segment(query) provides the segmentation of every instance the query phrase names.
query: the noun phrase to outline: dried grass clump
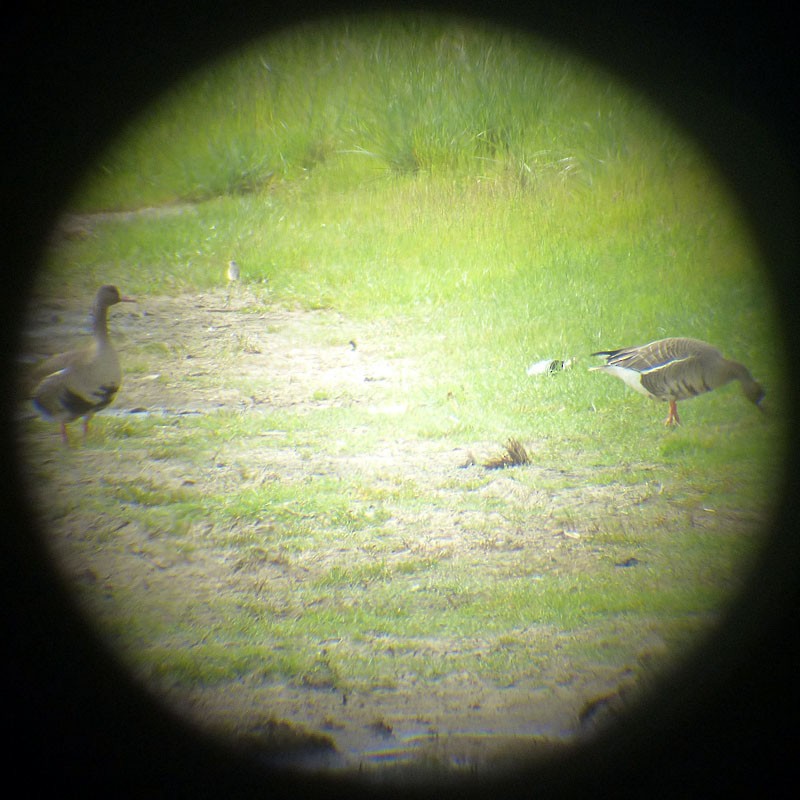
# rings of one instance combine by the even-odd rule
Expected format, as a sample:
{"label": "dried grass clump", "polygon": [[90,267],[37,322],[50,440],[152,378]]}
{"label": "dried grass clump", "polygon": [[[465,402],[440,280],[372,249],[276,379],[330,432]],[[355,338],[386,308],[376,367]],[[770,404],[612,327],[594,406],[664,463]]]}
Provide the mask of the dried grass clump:
{"label": "dried grass clump", "polygon": [[498,469],[529,464],[532,461],[524,446],[515,438],[509,438],[505,445],[505,452],[484,462],[483,466],[487,469]]}

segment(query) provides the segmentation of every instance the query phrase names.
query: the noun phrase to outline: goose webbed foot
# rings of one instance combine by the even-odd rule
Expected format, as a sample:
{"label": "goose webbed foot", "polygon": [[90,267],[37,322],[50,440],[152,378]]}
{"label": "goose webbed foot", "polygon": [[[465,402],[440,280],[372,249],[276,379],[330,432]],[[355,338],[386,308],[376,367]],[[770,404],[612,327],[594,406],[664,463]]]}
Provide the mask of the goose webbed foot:
{"label": "goose webbed foot", "polygon": [[665,426],[676,426],[681,424],[677,409],[677,404],[674,399],[669,401],[669,411],[668,416],[664,422]]}

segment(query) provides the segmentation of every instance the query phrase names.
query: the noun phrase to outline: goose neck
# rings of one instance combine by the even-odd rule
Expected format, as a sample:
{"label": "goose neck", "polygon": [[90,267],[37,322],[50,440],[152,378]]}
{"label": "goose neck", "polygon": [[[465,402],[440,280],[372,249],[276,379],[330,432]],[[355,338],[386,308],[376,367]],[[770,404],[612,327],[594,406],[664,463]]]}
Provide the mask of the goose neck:
{"label": "goose neck", "polygon": [[103,341],[108,340],[108,331],[107,318],[108,308],[107,304],[97,303],[93,310],[93,331],[94,335],[98,340]]}

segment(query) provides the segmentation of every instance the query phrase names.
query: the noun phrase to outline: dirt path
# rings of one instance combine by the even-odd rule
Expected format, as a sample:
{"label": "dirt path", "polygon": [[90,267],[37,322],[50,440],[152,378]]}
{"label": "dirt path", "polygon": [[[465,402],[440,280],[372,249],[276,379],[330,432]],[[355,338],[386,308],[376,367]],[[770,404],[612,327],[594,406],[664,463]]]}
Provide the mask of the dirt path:
{"label": "dirt path", "polygon": [[[225,409],[259,414],[268,409],[289,409],[298,414],[344,402],[357,403],[375,415],[404,414],[406,389],[419,379],[419,366],[398,348],[390,329],[356,324],[329,311],[244,313],[248,290],[238,287],[232,296],[224,292],[173,298],[148,298],[138,308],[112,314],[112,329],[128,372],[112,413],[123,419],[137,413],[178,417]],[[336,763],[399,763],[413,751],[446,763],[478,765],[538,736],[559,741],[580,729],[580,714],[595,698],[610,694],[630,680],[636,661],[575,669],[555,654],[537,676],[505,687],[491,686],[466,673],[451,674],[433,682],[407,681],[391,689],[343,692],[324,679],[308,685],[243,680],[216,686],[168,690],[168,700],[202,725],[254,740],[275,741],[277,720],[286,720],[322,734],[337,747],[335,757],[324,747],[311,749]],[[69,576],[79,584],[106,587],[109,596],[123,586],[128,594],[169,596],[222,592],[233,582],[263,581],[267,566],[221,561],[217,549],[204,546],[202,525],[191,533],[197,541],[188,560],[166,539],[155,539],[139,525],[101,519],[77,507],[51,522],[54,535],[52,545]],[[512,563],[526,547],[554,563],[583,557],[555,518],[550,526],[524,536],[488,510],[486,522],[497,529],[495,543],[475,539],[476,519],[454,519],[431,509],[429,520],[416,519],[407,531],[401,518],[395,522],[396,551],[435,556],[457,547],[481,559],[487,547],[493,547],[493,564]],[[469,479],[469,470],[458,470],[469,448],[487,448],[497,443],[453,443],[421,440],[392,442],[357,461],[345,455],[314,464],[317,471],[369,470],[436,486],[447,475],[453,493]],[[309,466],[295,451],[282,445],[278,434],[265,429],[261,443],[237,454],[238,473],[209,464],[191,476],[192,490],[217,494],[247,471],[252,480],[301,480]],[[71,338],[85,337],[86,311],[72,303],[41,305],[31,316],[25,351],[42,356]],[[72,466],[60,484],[46,488],[66,496],[97,475],[113,469],[116,480],[136,482],[143,474],[143,464],[89,447],[65,454],[51,450],[47,459],[70,457]],[[484,490],[488,496],[543,505],[548,499],[499,474]],[[188,480],[181,464],[166,458],[146,464],[148,479],[163,486],[183,486]],[[434,659],[443,647],[466,647],[479,654],[486,644],[478,639],[456,643],[449,641],[417,642]],[[111,525],[114,539],[105,548],[90,544],[90,532],[98,525]],[[586,487],[579,501],[586,507],[606,506],[608,499]],[[631,645],[633,653],[662,646],[646,633]],[[285,565],[272,566],[271,580],[298,580]],[[616,504],[641,502],[641,495],[617,493]],[[39,440],[54,434],[37,427]]]}

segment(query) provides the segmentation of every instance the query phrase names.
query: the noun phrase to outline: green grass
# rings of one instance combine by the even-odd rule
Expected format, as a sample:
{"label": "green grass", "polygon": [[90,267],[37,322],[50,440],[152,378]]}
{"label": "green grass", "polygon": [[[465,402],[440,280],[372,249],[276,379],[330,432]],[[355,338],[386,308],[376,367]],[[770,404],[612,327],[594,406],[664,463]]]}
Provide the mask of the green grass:
{"label": "green grass", "polygon": [[[303,413],[213,414],[177,424],[150,418],[96,419],[101,435],[87,447],[180,465],[201,476],[220,456],[237,471],[237,484],[212,495],[193,485],[164,486],[138,475],[108,476],[85,489],[80,506],[71,497],[54,496],[50,518],[124,507],[129,519],[185,545],[238,553],[240,569],[275,563],[291,571],[322,542],[337,536],[346,555],[284,597],[264,600],[257,588],[236,598],[205,598],[216,625],[207,631],[208,614],[168,614],[133,599],[136,621],[103,610],[108,627],[140,645],[133,656],[145,673],[167,682],[211,684],[253,673],[334,685],[392,685],[405,673],[431,679],[464,668],[501,683],[535,671],[553,645],[589,658],[617,621],[628,631],[657,619],[667,638],[683,639],[723,606],[742,563],[758,549],[758,537],[698,528],[704,517],[737,509],[738,519],[766,515],[780,469],[780,424],[763,422],[731,388],[684,406],[684,428],[666,432],[659,423],[666,410],[589,369],[591,351],[673,335],[697,336],[723,345],[728,354],[756,367],[780,415],[783,362],[763,263],[734,199],[702,154],[654,109],[595,69],[539,42],[505,32],[438,20],[378,18],[302,28],[254,45],[174,88],[122,133],[86,177],[68,211],[82,213],[182,204],[181,213],[102,219],[87,238],[59,242],[45,256],[40,292],[88,297],[99,283],[112,282],[138,297],[218,288],[229,257],[241,263],[253,313],[273,309],[325,309],[393,331],[397,348],[430,368],[411,382],[403,399],[412,410],[400,419],[368,416],[359,406],[337,406]],[[283,431],[288,445],[309,460],[367,452],[383,440],[504,441],[510,434],[533,442],[536,471],[513,470],[502,476],[533,492],[568,493],[591,468],[598,485],[648,495],[617,514],[532,502],[523,509],[483,493],[495,476],[451,477],[428,486],[387,474],[353,473],[341,479],[266,480],[246,452],[263,428]],[[520,535],[539,526],[581,531],[577,565],[552,572],[544,556],[510,557],[491,573],[472,555],[403,545],[390,520],[423,515],[440,502],[448,512],[491,511],[515,519]],[[152,360],[184,357],[179,344],[154,344],[127,359],[127,370],[146,373]],[[576,367],[556,377],[526,378],[527,364],[549,357],[577,357]],[[491,643],[488,655],[475,646],[444,657],[420,642],[482,637]],[[387,654],[368,645],[385,635],[408,639],[406,654]],[[482,533],[485,551],[512,548],[488,528]],[[329,663],[319,664],[319,642],[334,637]],[[616,567],[635,548],[642,569]],[[196,541],[195,527],[207,521],[212,541]],[[440,498],[454,484],[464,489],[456,500]],[[336,399],[330,389],[319,389],[312,400]]]}

